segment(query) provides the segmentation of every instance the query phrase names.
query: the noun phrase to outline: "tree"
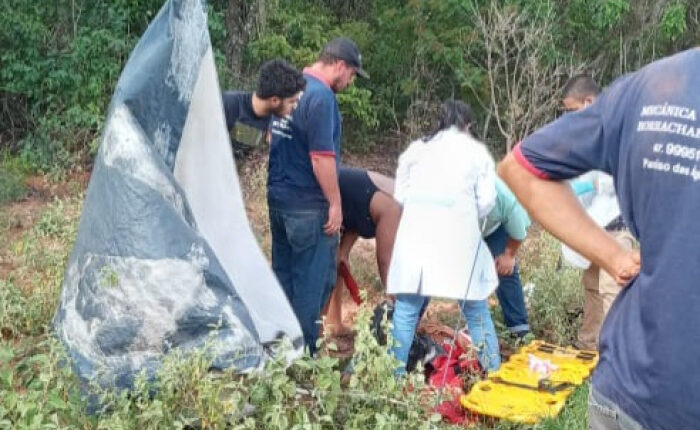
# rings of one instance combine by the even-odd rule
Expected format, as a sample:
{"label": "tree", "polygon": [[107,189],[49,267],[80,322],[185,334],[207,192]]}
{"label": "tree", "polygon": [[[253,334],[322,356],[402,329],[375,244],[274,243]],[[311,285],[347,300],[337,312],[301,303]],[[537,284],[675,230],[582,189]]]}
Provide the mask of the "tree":
{"label": "tree", "polygon": [[260,33],[264,30],[266,4],[264,0],[228,0],[225,16],[225,23],[228,37],[225,42],[225,52],[228,64],[232,74],[237,81],[242,80],[243,74],[243,54],[246,47],[256,33]]}
{"label": "tree", "polygon": [[[482,10],[477,10],[474,4],[470,5],[474,28],[479,37],[474,42],[464,47],[467,59],[481,69],[485,75],[485,88],[475,88],[473,81],[464,81],[471,88],[477,101],[487,113],[483,134],[488,135],[490,123],[494,123],[500,136],[505,140],[506,150],[510,151],[515,143],[554,117],[559,100],[557,94],[563,80],[573,71],[553,52],[553,19],[529,19],[528,15],[516,8],[493,1]],[[546,15],[554,11],[544,11]]]}

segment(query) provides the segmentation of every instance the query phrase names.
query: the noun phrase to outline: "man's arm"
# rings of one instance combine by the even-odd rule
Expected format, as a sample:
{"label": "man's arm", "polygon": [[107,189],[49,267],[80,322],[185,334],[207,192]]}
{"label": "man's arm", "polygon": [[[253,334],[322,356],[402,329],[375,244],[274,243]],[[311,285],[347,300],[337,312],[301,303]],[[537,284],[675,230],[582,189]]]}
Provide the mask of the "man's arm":
{"label": "man's arm", "polygon": [[522,241],[511,238],[509,238],[503,253],[495,257],[496,268],[499,275],[504,276],[512,275],[514,269],[516,256],[519,249],[522,243]]}
{"label": "man's arm", "polygon": [[509,237],[521,243],[527,237],[527,230],[531,223],[528,214],[512,192],[503,182],[499,177],[496,182],[497,187],[497,205],[494,210],[501,209],[501,221]]}
{"label": "man's arm", "polygon": [[495,256],[496,269],[498,274],[502,276],[507,276],[512,275],[516,260],[516,255],[523,241],[527,235],[527,229],[531,223],[525,210],[518,201],[502,180],[497,178],[496,182],[497,196],[497,205],[491,212],[501,210],[501,214],[502,224],[508,235],[508,239],[504,252],[499,255]]}
{"label": "man's arm", "polygon": [[342,224],[342,212],[341,199],[339,190],[335,156],[327,155],[311,154],[312,165],[314,174],[320,186],[325,197],[329,203],[328,219],[324,227],[325,233],[329,235],[335,234],[339,231]]}
{"label": "man's arm", "polygon": [[519,164],[511,151],[498,166],[498,173],[507,184],[530,214],[536,220],[548,231],[575,250],[608,272],[620,285],[625,285],[638,274],[640,267],[639,253],[627,251],[593,221],[585,212],[573,193],[569,185],[565,182],[544,180],[535,176]]}

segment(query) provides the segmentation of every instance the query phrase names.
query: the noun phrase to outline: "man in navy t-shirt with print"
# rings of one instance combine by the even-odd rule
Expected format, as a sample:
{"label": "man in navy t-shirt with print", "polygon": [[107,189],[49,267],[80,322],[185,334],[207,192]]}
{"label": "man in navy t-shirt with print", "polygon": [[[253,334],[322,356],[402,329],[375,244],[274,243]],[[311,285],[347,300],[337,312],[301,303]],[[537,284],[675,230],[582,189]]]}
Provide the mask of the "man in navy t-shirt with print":
{"label": "man in navy t-shirt with print", "polygon": [[287,118],[274,117],[272,122],[268,179],[268,201],[272,242],[272,260],[273,268],[297,316],[310,352],[314,354],[319,331],[317,320],[336,280],[336,255],[339,233],[342,222],[342,211],[337,172],[340,160],[341,117],[335,94],[351,85],[356,74],[367,78],[362,66],[360,51],[351,39],[337,37],[326,44],[316,62],[304,70],[307,87],[293,115]]}
{"label": "man in navy t-shirt with print", "polygon": [[[650,429],[675,430],[700,428],[700,234],[700,120],[700,47],[655,62],[613,83],[594,104],[578,112],[569,114],[535,132],[514,149],[499,166],[499,172],[532,216],[557,237],[610,274],[620,285],[626,285],[612,305],[600,335],[600,361],[594,374],[589,404],[589,426],[593,429]],[[624,221],[641,244],[641,272],[638,253],[624,248],[587,216],[563,181],[595,168],[613,175]]]}

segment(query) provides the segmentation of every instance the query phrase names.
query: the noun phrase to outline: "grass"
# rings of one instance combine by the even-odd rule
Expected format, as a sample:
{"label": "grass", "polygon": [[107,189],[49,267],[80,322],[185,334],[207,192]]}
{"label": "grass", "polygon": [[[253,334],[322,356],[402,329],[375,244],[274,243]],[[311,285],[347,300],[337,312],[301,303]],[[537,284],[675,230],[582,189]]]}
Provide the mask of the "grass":
{"label": "grass", "polygon": [[0,280],[0,328],[6,337],[29,336],[45,333],[45,326],[50,320],[56,307],[66,261],[76,234],[77,222],[81,204],[80,197],[63,200],[57,200],[47,205],[38,221],[7,248],[0,251],[4,260],[8,260],[12,268],[5,279]]}
{"label": "grass", "polygon": [[[56,307],[66,261],[74,241],[82,203],[81,187],[69,186],[67,196],[35,204],[36,214],[20,223],[24,231],[17,233],[16,213],[0,207],[0,235],[9,239],[0,242],[0,313],[0,429],[68,428],[95,429],[227,428],[234,429],[375,429],[453,429],[428,411],[436,397],[424,395],[422,378],[417,375],[398,380],[393,377],[394,361],[376,341],[369,330],[370,306],[361,308],[355,317],[358,330],[354,360],[355,373],[345,386],[340,384],[341,362],[329,356],[314,360],[303,358],[290,367],[278,360],[270,361],[263,372],[241,375],[233,371],[209,372],[210,360],[206,349],[189,353],[176,352],[166,357],[156,379],[149,382],[142,376],[131,393],[93,389],[101,409],[98,415],[87,414],[89,402],[81,396],[83,389],[68,366],[62,346],[53,339],[48,328]],[[576,270],[558,268],[558,243],[548,235],[534,230],[523,248],[521,267],[524,282],[532,282],[536,286],[529,300],[531,324],[536,335],[549,341],[567,343],[575,338],[582,297]],[[264,158],[253,159],[239,167],[248,213],[254,230],[265,251],[269,253],[269,235],[264,190]],[[525,426],[505,422],[481,421],[475,429],[586,429],[586,400],[588,388],[585,384],[571,396],[565,409],[556,419],[546,420],[535,426]],[[371,242],[362,242],[353,253],[352,259],[355,276],[362,285],[379,285]],[[380,288],[372,288],[369,295],[379,298]],[[455,317],[448,313],[439,317],[447,321]],[[502,332],[504,343],[513,341]],[[494,317],[498,321],[501,313],[494,309]],[[106,272],[105,282],[114,282]]]}
{"label": "grass", "polygon": [[0,205],[15,201],[25,196],[27,191],[24,182],[24,178],[22,174],[11,168],[8,168],[4,163],[0,163]]}

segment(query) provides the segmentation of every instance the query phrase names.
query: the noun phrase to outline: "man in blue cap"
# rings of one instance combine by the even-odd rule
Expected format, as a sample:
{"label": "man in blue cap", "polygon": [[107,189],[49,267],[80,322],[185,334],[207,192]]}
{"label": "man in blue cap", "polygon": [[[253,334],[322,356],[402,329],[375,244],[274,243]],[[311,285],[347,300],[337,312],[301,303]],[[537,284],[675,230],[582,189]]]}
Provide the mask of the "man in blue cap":
{"label": "man in blue cap", "polygon": [[325,44],[316,62],[303,70],[307,85],[296,109],[290,117],[274,117],[272,122],[268,179],[268,201],[272,242],[272,266],[301,324],[305,341],[311,353],[315,352],[319,329],[318,322],[320,314],[336,280],[336,255],[342,219],[342,210],[337,171],[340,162],[341,116],[335,94],[351,86],[356,75],[367,78],[359,50],[354,42],[348,38],[338,37]]}

